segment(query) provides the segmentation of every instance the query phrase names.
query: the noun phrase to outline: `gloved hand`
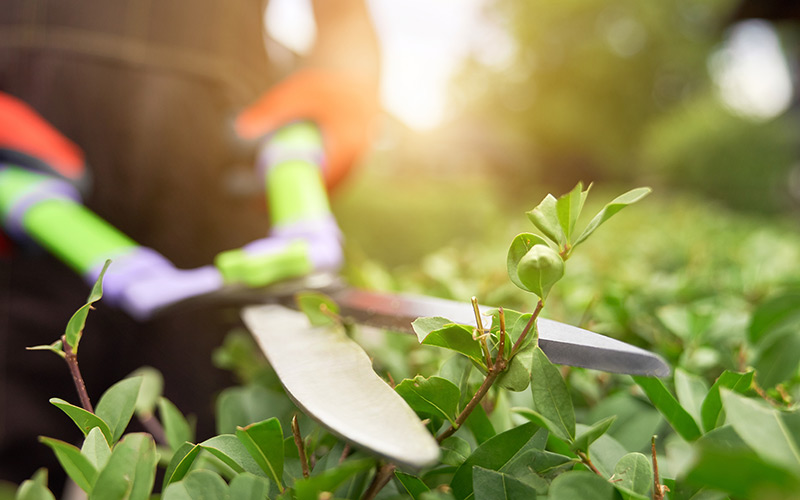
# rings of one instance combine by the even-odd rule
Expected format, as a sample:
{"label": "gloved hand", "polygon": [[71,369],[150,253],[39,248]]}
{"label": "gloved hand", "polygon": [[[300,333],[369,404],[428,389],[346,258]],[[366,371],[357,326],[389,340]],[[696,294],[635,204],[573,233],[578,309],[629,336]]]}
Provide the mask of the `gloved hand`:
{"label": "gloved hand", "polygon": [[[135,319],[146,320],[161,308],[181,301],[185,299],[219,290],[223,285],[222,275],[216,267],[208,266],[186,270],[177,268],[166,258],[150,248],[137,246],[125,254],[114,258],[105,275],[103,284],[104,294],[104,301],[122,309]],[[93,269],[84,276],[88,283],[96,280],[103,266]]]}
{"label": "gloved hand", "polygon": [[308,121],[283,127],[265,141],[258,158],[258,165],[264,175],[271,222],[271,231],[268,237],[252,242],[239,249],[228,251],[217,256],[215,263],[228,283],[241,283],[252,287],[268,285],[283,279],[298,277],[314,272],[338,270],[343,260],[341,234],[330,209],[319,166],[325,162],[319,129]]}
{"label": "gloved hand", "polygon": [[218,270],[212,267],[184,271],[176,269],[167,259],[151,249],[139,246],[82,205],[79,187],[88,180],[88,171],[81,149],[62,135],[25,103],[9,95],[0,92],[0,215],[4,230],[15,241],[33,240],[50,251],[83,276],[89,285],[95,282],[106,259],[113,259],[104,279],[104,302],[122,308],[138,319],[145,319],[159,308],[185,298],[214,290],[222,286],[222,278]]}
{"label": "gloved hand", "polygon": [[326,160],[322,166],[326,184],[330,187],[335,186],[346,173],[348,169],[366,149],[369,143],[371,126],[378,108],[377,93],[375,84],[353,74],[319,69],[303,69],[293,74],[267,92],[256,102],[241,113],[236,119],[235,128],[238,135],[245,139],[259,139],[289,123],[304,120],[313,121],[321,130],[324,142]]}

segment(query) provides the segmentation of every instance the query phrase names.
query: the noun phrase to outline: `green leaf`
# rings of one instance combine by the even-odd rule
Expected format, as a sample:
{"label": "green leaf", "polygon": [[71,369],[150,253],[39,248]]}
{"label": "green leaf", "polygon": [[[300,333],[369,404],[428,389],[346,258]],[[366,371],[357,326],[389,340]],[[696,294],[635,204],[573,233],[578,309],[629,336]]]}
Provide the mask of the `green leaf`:
{"label": "green leaf", "polygon": [[469,457],[472,452],[470,444],[465,440],[457,436],[451,436],[442,441],[441,446],[441,462],[448,465],[459,466]]}
{"label": "green leaf", "polygon": [[749,450],[735,450],[704,446],[696,448],[696,456],[685,478],[686,483],[726,492],[736,498],[781,498],[780,492],[786,497],[790,497],[800,491],[800,481],[794,473],[764,461]]}
{"label": "green leaf", "polygon": [[272,417],[282,417],[288,415],[293,409],[293,405],[286,396],[267,389],[259,385],[250,385],[242,387],[234,387],[226,389],[219,395],[216,402],[217,434],[233,434],[239,426],[243,427],[255,422],[259,422]]}
{"label": "green leaf", "polygon": [[779,295],[772,297],[758,306],[752,316],[748,331],[748,335],[751,343],[756,344],[765,336],[772,331],[784,325],[800,321],[800,290],[790,290]]}
{"label": "green leaf", "polygon": [[677,398],[680,404],[692,417],[698,425],[702,423],[701,406],[709,390],[705,380],[695,375],[690,374],[681,368],[676,368],[674,376],[675,387]]}
{"label": "green leaf", "polygon": [[565,442],[570,442],[574,439],[569,436],[564,426],[549,419],[538,412],[532,409],[516,407],[511,410],[515,412],[534,423],[538,426],[548,430],[552,434]]}
{"label": "green leaf", "polygon": [[475,451],[457,470],[453,477],[451,484],[454,496],[459,500],[464,500],[472,497],[473,467],[477,465],[488,469],[501,471],[503,467],[510,463],[519,455],[531,449],[542,449],[545,443],[546,433],[533,423],[526,423],[497,435],[480,445]]}
{"label": "green leaf", "polygon": [[282,484],[284,449],[282,428],[277,418],[272,418],[261,422],[237,428],[236,435],[259,466],[266,473],[268,478],[276,483],[281,491],[283,491]]}
{"label": "green leaf", "polygon": [[150,367],[141,367],[130,374],[129,378],[137,377],[141,377],[142,381],[135,404],[135,411],[137,415],[145,419],[150,417],[154,414],[156,406],[163,390],[164,382],[161,372],[154,368]]}
{"label": "green leaf", "polygon": [[653,483],[653,470],[650,460],[644,455],[640,453],[629,453],[620,459],[617,463],[614,469],[614,479],[618,481],[613,484],[624,493],[631,492],[638,495],[647,496]]}
{"label": "green leaf", "polygon": [[110,446],[102,432],[98,427],[94,427],[87,435],[81,448],[81,452],[92,464],[96,470],[101,470],[106,464],[111,455],[111,450]]}
{"label": "green leaf", "polygon": [[82,336],[89,310],[92,308],[92,304],[98,301],[102,296],[102,283],[104,275],[109,266],[111,261],[107,259],[91,291],[86,303],[73,314],[68,323],[65,330],[65,338],[72,351],[77,354],[80,340]]}
{"label": "green leaf", "polygon": [[448,380],[440,377],[433,377],[427,378],[419,375],[412,379],[406,379],[396,386],[395,390],[418,415],[445,419],[454,425],[459,401],[461,395],[457,386]]}
{"label": "green leaf", "polygon": [[721,389],[721,396],[726,413],[727,419],[738,435],[762,458],[772,463],[793,471],[800,470],[800,444],[798,440],[800,436],[800,413],[788,413],[769,408],[760,402],[752,399],[746,398],[726,389]]}
{"label": "green leaf", "polygon": [[522,477],[521,472],[532,472],[544,478],[550,477],[551,478],[574,466],[576,459],[571,457],[549,451],[532,449],[520,455],[504,469],[508,473],[518,477]]}
{"label": "green leaf", "polygon": [[59,408],[73,420],[86,437],[93,427],[99,427],[101,431],[109,442],[113,441],[113,435],[107,423],[102,419],[96,415],[84,409],[69,403],[59,398],[51,398],[50,403]]}
{"label": "green leaf", "polygon": [[483,352],[478,341],[473,338],[473,328],[468,326],[455,324],[449,319],[438,317],[423,317],[413,321],[412,326],[421,344],[441,347],[458,352],[466,356],[485,370],[486,366]]}
{"label": "green leaf", "polygon": [[566,242],[566,238],[565,233],[559,219],[557,204],[557,200],[552,194],[548,194],[540,203],[537,207],[526,213],[530,221],[548,238],[559,247],[563,247]]}
{"label": "green leaf", "polygon": [[69,477],[82,489],[87,493],[91,492],[97,478],[97,471],[88,458],[82,454],[80,449],[68,443],[54,439],[40,436],[39,440],[51,448],[54,452],[60,464]]}
{"label": "green leaf", "polygon": [[588,454],[592,460],[596,468],[606,477],[610,477],[614,473],[614,468],[619,461],[628,451],[615,439],[608,434],[604,434],[598,438],[595,442],[590,445]]}
{"label": "green leaf", "polygon": [[422,480],[415,476],[399,471],[395,471],[395,476],[411,497],[414,500],[420,500],[423,493],[430,491],[430,489]]}
{"label": "green leaf", "polygon": [[337,487],[353,476],[369,469],[376,463],[373,459],[349,460],[335,468],[326,470],[319,474],[296,481],[294,487],[296,495],[296,500],[318,500],[320,492],[329,492],[333,493]]}
{"label": "green leaf", "polygon": [[510,475],[476,466],[473,469],[473,485],[474,497],[479,500],[499,500],[534,499],[538,496],[535,489]]}
{"label": "green leaf", "polygon": [[266,498],[269,490],[269,481],[264,477],[257,476],[249,473],[242,473],[236,475],[230,483],[230,498],[233,500],[262,500]]}
{"label": "green leaf", "polygon": [[26,347],[26,350],[33,351],[50,351],[58,355],[63,359],[66,355],[63,350],[63,344],[60,339],[48,345],[41,345]]}
{"label": "green leaf", "polygon": [[677,433],[687,441],[693,441],[701,436],[700,428],[691,415],[682,407],[660,379],[640,376],[633,376],[634,381],[642,388],[647,396],[653,404],[661,413]]}
{"label": "green leaf", "polygon": [[582,190],[582,183],[579,182],[570,192],[562,196],[557,200],[556,207],[559,222],[566,238],[566,242],[570,242],[578,219],[591,186],[585,191]]}
{"label": "green leaf", "polygon": [[245,472],[259,476],[267,477],[265,473],[261,468],[242,443],[235,435],[229,434],[223,434],[210,438],[199,445],[238,473]]}
{"label": "green leaf", "polygon": [[520,261],[535,245],[540,244],[547,246],[547,242],[541,237],[531,233],[521,233],[514,238],[509,249],[507,257],[507,269],[509,277],[516,286],[523,290],[530,291],[522,282],[518,274],[518,266]]}
{"label": "green leaf", "polygon": [[184,443],[194,441],[194,433],[190,425],[178,408],[167,399],[162,397],[158,402],[159,413],[164,429],[168,445],[174,451]]}
{"label": "green leaf", "polygon": [[155,480],[156,467],[158,459],[155,443],[149,434],[141,433],[132,433],[126,435],[113,449],[112,453],[105,467],[100,471],[92,491],[92,498],[105,499],[147,500],[150,496]]}
{"label": "green leaf", "polygon": [[313,291],[306,291],[296,294],[295,299],[299,308],[309,319],[310,323],[314,326],[324,326],[341,324],[334,318],[340,314],[340,307],[328,296],[322,293]]}
{"label": "green leaf", "polygon": [[574,440],[575,434],[575,416],[572,401],[565,382],[558,368],[551,363],[543,351],[537,346],[534,351],[532,367],[532,381],[531,386],[534,404],[536,411],[548,420],[558,425],[564,435],[568,437],[568,441]]}
{"label": "green leaf", "polygon": [[134,377],[121,380],[109,388],[101,397],[95,410],[96,415],[101,418],[108,424],[112,434],[112,439],[108,440],[111,444],[115,443],[123,434],[134,412],[137,398],[142,382],[142,377]]}
{"label": "green leaf", "polygon": [[498,434],[495,429],[482,406],[478,405],[467,418],[464,424],[470,431],[478,444],[482,444]]}
{"label": "green leaf", "polygon": [[182,481],[170,484],[163,493],[162,500],[227,500],[231,498],[228,486],[222,478],[216,473],[209,470],[193,470]]}
{"label": "green leaf", "polygon": [[581,499],[604,500],[610,500],[619,498],[618,494],[613,486],[607,481],[592,472],[584,471],[571,471],[560,475],[551,483],[548,494],[548,500],[572,500]]}
{"label": "green leaf", "polygon": [[192,465],[203,449],[198,445],[187,442],[175,449],[165,472],[163,482],[162,489],[164,489],[170,484],[182,480],[191,469]]}
{"label": "green leaf", "polygon": [[35,472],[31,479],[23,481],[17,490],[15,500],[55,500],[55,496],[50,491],[47,486],[48,480],[47,473],[47,469],[41,468]]}
{"label": "green leaf", "polygon": [[578,435],[570,446],[571,451],[579,450],[584,451],[588,451],[591,444],[607,432],[616,419],[616,416],[611,416],[596,423],[586,430]]}
{"label": "green leaf", "polygon": [[652,189],[645,187],[641,187],[629,191],[619,196],[610,202],[593,218],[574,243],[573,248],[587,239],[597,228],[608,220],[614,215],[627,206],[640,200],[650,193]]}
{"label": "green leaf", "polygon": [[718,378],[710,389],[703,402],[701,408],[701,414],[703,427],[707,433],[724,423],[724,413],[720,393],[720,388],[724,387],[741,394],[746,393],[752,385],[754,372],[740,373],[725,370]]}
{"label": "green leaf", "polygon": [[796,325],[790,324],[771,332],[760,340],[755,357],[752,363],[759,383],[762,387],[773,387],[780,383],[791,379],[797,372],[800,365],[800,324]]}

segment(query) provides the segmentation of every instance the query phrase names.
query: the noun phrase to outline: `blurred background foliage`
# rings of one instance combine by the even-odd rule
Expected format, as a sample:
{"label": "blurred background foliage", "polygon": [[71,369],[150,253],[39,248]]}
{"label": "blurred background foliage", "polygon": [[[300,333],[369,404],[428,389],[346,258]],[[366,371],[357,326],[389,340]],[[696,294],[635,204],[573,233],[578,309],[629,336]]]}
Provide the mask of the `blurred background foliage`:
{"label": "blurred background foliage", "polygon": [[[347,241],[350,281],[375,288],[427,293],[460,300],[476,295],[484,304],[531,309],[505,275],[505,253],[514,234],[532,229],[523,215],[549,192],[559,196],[579,181],[595,183],[589,205],[641,184],[654,187],[654,195],[620,215],[569,263],[566,279],[555,288],[545,314],[657,350],[673,364],[713,380],[723,369],[742,370],[755,364],[765,366],[777,354],[750,332],[754,315],[763,306],[800,288],[800,233],[797,218],[800,125],[796,82],[800,10],[790,2],[743,2],[736,0],[675,0],[655,2],[628,0],[572,0],[559,2],[496,0],[486,3],[484,12],[512,47],[504,57],[487,57],[486,47],[476,47],[451,84],[452,117],[432,130],[417,131],[387,117],[374,151],[333,201]],[[745,76],[754,78],[757,93],[737,93],[731,61],[742,58],[735,48],[743,43],[749,47],[773,46],[750,54]],[[780,361],[790,368],[796,386],[797,358]],[[800,325],[795,322],[783,329],[798,333]],[[751,63],[772,60],[772,68]]]}

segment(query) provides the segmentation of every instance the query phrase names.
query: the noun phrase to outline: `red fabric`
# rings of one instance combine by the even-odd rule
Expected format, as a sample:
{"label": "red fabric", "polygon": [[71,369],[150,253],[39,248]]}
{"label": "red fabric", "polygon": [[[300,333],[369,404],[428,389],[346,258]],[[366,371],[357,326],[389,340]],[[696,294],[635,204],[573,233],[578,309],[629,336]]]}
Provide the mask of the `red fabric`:
{"label": "red fabric", "polygon": [[0,92],[0,149],[5,149],[30,156],[42,162],[56,173],[68,179],[77,181],[84,175],[85,163],[83,153],[80,148],[63,136],[26,104],[22,101],[7,94]]}
{"label": "red fabric", "polygon": [[237,134],[244,139],[255,139],[265,135],[290,122],[305,119],[314,121],[321,129],[326,152],[325,178],[329,187],[335,186],[346,174],[350,168],[369,144],[371,124],[377,110],[377,92],[374,84],[349,74],[317,69],[304,69],[293,74],[270,90],[238,116],[235,125]]}

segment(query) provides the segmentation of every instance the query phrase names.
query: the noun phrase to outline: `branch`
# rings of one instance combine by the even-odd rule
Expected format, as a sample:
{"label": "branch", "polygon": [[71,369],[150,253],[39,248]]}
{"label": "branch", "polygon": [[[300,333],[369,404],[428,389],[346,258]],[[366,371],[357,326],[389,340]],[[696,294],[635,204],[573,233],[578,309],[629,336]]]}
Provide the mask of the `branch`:
{"label": "branch", "polygon": [[77,359],[77,355],[67,341],[65,334],[61,339],[65,356],[63,356],[68,366],[81,402],[81,406],[86,410],[94,414],[94,412],[85,384],[80,371]]}
{"label": "branch", "polygon": [[158,444],[165,445],[167,444],[166,434],[164,429],[160,422],[151,414],[147,416],[139,416],[138,419],[141,424],[145,429],[154,439]]}
{"label": "branch", "polygon": [[583,464],[590,468],[594,473],[601,477],[603,477],[602,473],[596,468],[586,453],[582,451],[578,450],[577,454]]}
{"label": "branch", "polygon": [[372,500],[390,480],[396,468],[396,465],[389,463],[385,463],[377,470],[372,482],[362,497],[362,500]]}
{"label": "branch", "polygon": [[519,350],[523,344],[523,343],[529,332],[535,324],[538,317],[542,310],[544,306],[544,300],[539,300],[536,307],[529,320],[513,347],[510,354],[509,359],[513,358]]}
{"label": "branch", "polygon": [[651,442],[652,460],[654,476],[654,481],[653,500],[664,500],[664,490],[666,487],[661,485],[659,475],[657,459],[656,452],[656,437],[655,434],[652,438]]}
{"label": "branch", "polygon": [[460,428],[475,408],[481,401],[493,384],[496,379],[507,368],[507,361],[504,355],[506,331],[505,330],[505,322],[503,309],[499,308],[501,328],[497,355],[494,363],[489,365],[487,375],[480,387],[469,402],[456,419],[453,425],[436,438],[439,444],[445,439],[455,433],[458,428]]}
{"label": "branch", "polygon": [[297,415],[295,413],[292,418],[291,424],[294,441],[297,448],[301,464],[303,477],[308,478],[310,474],[308,463],[302,438],[300,431]]}

